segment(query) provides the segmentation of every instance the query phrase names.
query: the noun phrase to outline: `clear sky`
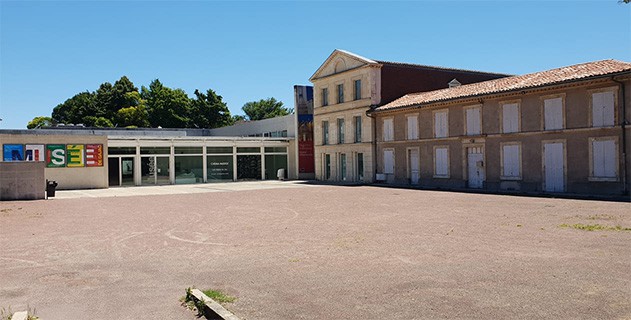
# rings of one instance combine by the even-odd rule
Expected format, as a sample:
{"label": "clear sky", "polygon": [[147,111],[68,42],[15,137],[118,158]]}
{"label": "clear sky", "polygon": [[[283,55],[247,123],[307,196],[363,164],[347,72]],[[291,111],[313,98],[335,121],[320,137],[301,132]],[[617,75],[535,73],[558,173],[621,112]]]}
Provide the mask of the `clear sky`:
{"label": "clear sky", "polygon": [[80,92],[96,90],[102,82],[113,82],[126,74],[138,88],[158,78],[168,87],[184,89],[191,97],[195,89],[213,89],[224,98],[233,114],[240,114],[244,103],[273,96],[293,108],[293,84],[309,84],[309,78],[335,48],[344,49],[372,59],[519,74],[539,71],[584,62],[605,59],[631,60],[631,5],[620,4],[615,0],[581,1],[500,1],[488,2],[464,1],[365,2],[361,1],[335,2],[311,1],[290,2],[270,1],[242,2],[193,1],[179,2],[151,1],[70,2],[54,1],[0,1],[0,119],[0,128],[23,128],[35,116],[50,115],[53,107]]}

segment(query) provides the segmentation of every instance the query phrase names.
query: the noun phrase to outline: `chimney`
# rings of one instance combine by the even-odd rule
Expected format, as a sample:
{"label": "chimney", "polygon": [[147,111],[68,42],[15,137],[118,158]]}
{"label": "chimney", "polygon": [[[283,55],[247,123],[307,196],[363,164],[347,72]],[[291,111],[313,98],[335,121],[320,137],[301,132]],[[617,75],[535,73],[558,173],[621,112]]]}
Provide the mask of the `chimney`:
{"label": "chimney", "polygon": [[448,83],[449,88],[457,87],[461,86],[461,83],[455,78]]}

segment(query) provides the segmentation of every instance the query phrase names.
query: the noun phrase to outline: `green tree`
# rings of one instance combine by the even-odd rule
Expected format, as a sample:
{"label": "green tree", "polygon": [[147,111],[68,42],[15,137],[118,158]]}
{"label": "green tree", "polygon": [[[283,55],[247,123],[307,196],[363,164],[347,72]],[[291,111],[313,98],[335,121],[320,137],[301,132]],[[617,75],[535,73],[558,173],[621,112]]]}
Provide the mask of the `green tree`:
{"label": "green tree", "polygon": [[240,121],[246,121],[246,117],[243,115],[236,115],[232,116],[232,122],[233,124]]}
{"label": "green tree", "polygon": [[230,125],[233,123],[231,115],[226,103],[222,101],[222,97],[218,95],[211,89],[207,89],[206,95],[198,90],[194,90],[195,98],[191,102],[191,107],[190,126],[196,128],[216,128]]}
{"label": "green tree", "polygon": [[249,102],[245,104],[242,108],[248,120],[259,120],[281,116],[287,115],[294,111],[292,109],[283,107],[283,102],[278,101],[274,98],[270,98],[266,99],[262,99],[258,101]]}
{"label": "green tree", "polygon": [[148,113],[146,109],[146,104],[145,100],[140,97],[140,93],[136,91],[126,93],[128,101],[133,101],[134,106],[125,107],[118,110],[115,117],[115,122],[117,127],[149,127],[150,125],[148,119]]}
{"label": "green tree", "polygon": [[113,123],[108,119],[104,117],[98,117],[94,123],[93,127],[114,127]]}
{"label": "green tree", "polygon": [[43,116],[39,116],[37,117],[36,117],[27,124],[27,129],[35,129],[39,128],[46,127],[53,125],[53,120],[51,117]]}
{"label": "green tree", "polygon": [[165,86],[157,79],[152,81],[148,88],[143,86],[141,92],[141,97],[146,100],[149,124],[153,127],[178,128],[184,128],[189,127],[190,121],[190,100],[186,94],[182,89],[172,89]]}
{"label": "green tree", "polygon": [[88,116],[94,116],[98,113],[95,112],[95,93],[86,91],[77,94],[54,108],[52,112],[52,120],[57,123],[71,124],[77,124],[82,123],[86,124],[84,118]]}

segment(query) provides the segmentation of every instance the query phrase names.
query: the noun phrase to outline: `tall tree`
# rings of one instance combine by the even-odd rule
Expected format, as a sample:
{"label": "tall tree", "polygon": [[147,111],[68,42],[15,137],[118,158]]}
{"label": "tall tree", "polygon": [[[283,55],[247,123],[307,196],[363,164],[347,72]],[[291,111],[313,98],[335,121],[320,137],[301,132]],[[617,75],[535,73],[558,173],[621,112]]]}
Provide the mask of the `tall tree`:
{"label": "tall tree", "polygon": [[94,116],[98,113],[95,112],[95,93],[86,91],[77,94],[54,108],[52,112],[52,120],[57,123],[69,123],[76,124],[83,123],[88,125],[84,119],[86,116]]}
{"label": "tall tree", "polygon": [[27,129],[35,129],[50,126],[54,123],[51,117],[41,116],[37,116],[39,117],[36,117],[27,124]]}
{"label": "tall tree", "polygon": [[142,87],[141,97],[146,100],[147,106],[149,124],[153,127],[178,128],[187,128],[190,122],[190,100],[186,94],[182,89],[172,89],[165,86],[157,79],[152,81],[148,88]]}
{"label": "tall tree", "polygon": [[190,126],[196,128],[216,128],[231,125],[233,121],[229,110],[225,102],[222,101],[222,97],[218,95],[212,89],[208,89],[205,94],[196,89],[194,93],[196,98],[191,101],[191,107]]}
{"label": "tall tree", "polygon": [[266,99],[262,99],[258,101],[249,102],[244,105],[242,109],[249,120],[259,120],[281,116],[287,115],[294,111],[292,109],[283,107],[283,102],[278,101],[274,98],[270,98]]}
{"label": "tall tree", "polygon": [[127,92],[127,97],[130,101],[134,101],[135,106],[131,106],[122,108],[117,111],[115,118],[115,122],[117,127],[149,127],[148,114],[145,100],[141,98],[139,92],[133,91],[135,92]]}

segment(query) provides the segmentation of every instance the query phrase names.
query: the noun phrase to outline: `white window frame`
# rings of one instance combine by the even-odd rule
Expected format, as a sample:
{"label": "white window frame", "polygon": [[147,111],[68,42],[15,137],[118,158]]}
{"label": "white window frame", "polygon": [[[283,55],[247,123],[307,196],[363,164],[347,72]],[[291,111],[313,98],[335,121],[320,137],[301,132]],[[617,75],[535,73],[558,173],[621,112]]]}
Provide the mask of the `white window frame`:
{"label": "white window frame", "polygon": [[[541,131],[553,131],[562,130],[566,129],[566,96],[563,92],[562,94],[557,94],[544,96],[540,97],[541,101]],[[546,127],[545,106],[545,102],[548,100],[558,99],[559,97],[561,100],[561,128],[547,129]]]}
{"label": "white window frame", "polygon": [[[521,101],[519,100],[513,100],[511,101],[501,101],[500,104],[501,108],[500,109],[500,132],[503,133],[516,133],[521,132]],[[509,105],[516,105],[517,112],[516,116],[517,116],[516,122],[517,126],[516,131],[506,131],[506,129],[504,125],[505,107]]]}
{"label": "white window frame", "polygon": [[[608,88],[603,88],[588,90],[590,104],[589,117],[589,126],[591,127],[606,128],[615,127],[618,121],[618,113],[617,115],[618,107],[618,87],[606,87]],[[610,92],[613,94],[613,124],[610,126],[595,126],[593,117],[594,109],[594,94],[607,93]]]}
{"label": "white window frame", "polygon": [[[407,115],[406,116],[406,140],[418,140],[419,138],[419,115],[417,114],[409,114]],[[415,135],[411,135],[411,133],[413,133],[410,129],[410,120],[411,118],[415,119],[416,124],[414,130],[415,128]]]}
{"label": "white window frame", "polygon": [[[523,157],[522,152],[522,144],[519,142],[507,142],[503,143],[500,143],[500,167],[501,165],[500,178],[502,180],[522,180],[523,173],[522,168],[522,161]],[[519,174],[516,176],[507,176],[505,173],[505,167],[504,162],[505,158],[504,149],[505,146],[518,146],[518,166]]]}
{"label": "white window frame", "polygon": [[[383,118],[382,127],[382,138],[383,142],[394,141],[394,118],[392,117],[386,117],[388,118]],[[387,120],[391,122],[390,131],[391,134],[386,135],[386,124]]]}
{"label": "white window frame", "polygon": [[[593,137],[588,139],[589,141],[589,176],[588,180],[596,182],[601,181],[606,181],[615,182],[619,181],[620,177],[619,149],[618,138],[617,136],[608,136],[606,137]],[[594,175],[594,160],[593,143],[597,141],[613,141],[614,145],[614,155],[615,177],[603,177]]]}
{"label": "white window frame", "polygon": [[[445,145],[440,145],[438,146],[433,146],[433,178],[437,178],[446,179],[450,178],[450,157],[449,146]],[[437,149],[446,149],[447,155],[447,173],[443,175],[444,174],[438,174],[437,171]]]}
{"label": "white window frame", "polygon": [[[483,131],[482,122],[482,106],[480,105],[475,105],[473,106],[468,106],[463,108],[464,120],[464,125],[463,123],[464,131],[464,135],[467,136],[474,136],[481,135]],[[478,117],[479,131],[477,132],[469,132],[468,123],[468,110],[472,110],[477,108],[478,112]]]}
{"label": "white window frame", "polygon": [[[432,126],[433,134],[434,138],[445,138],[449,137],[449,110],[447,109],[442,109],[438,110],[434,110],[432,113]],[[445,113],[445,135],[441,137],[438,133],[437,122],[437,117],[436,119],[438,113]]]}

